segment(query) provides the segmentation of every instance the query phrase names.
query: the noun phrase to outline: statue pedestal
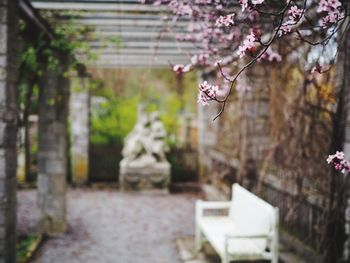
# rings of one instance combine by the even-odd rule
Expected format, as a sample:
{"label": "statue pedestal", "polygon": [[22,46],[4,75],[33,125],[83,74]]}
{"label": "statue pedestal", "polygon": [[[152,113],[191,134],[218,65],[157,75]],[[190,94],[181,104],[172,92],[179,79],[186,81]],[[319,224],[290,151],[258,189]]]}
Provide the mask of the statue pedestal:
{"label": "statue pedestal", "polygon": [[149,163],[147,164],[143,162],[127,162],[123,159],[120,164],[120,173],[119,178],[120,186],[122,190],[138,191],[167,190],[170,182],[170,177],[171,171],[169,162],[163,162]]}

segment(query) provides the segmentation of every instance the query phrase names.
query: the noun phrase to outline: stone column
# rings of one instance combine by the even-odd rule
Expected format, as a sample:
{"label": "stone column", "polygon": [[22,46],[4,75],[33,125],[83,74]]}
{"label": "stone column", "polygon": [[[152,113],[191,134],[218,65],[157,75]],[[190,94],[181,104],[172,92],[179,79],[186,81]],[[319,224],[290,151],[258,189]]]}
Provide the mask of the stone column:
{"label": "stone column", "polygon": [[89,151],[89,127],[90,105],[89,82],[89,76],[85,74],[71,78],[71,87],[70,110],[71,133],[72,179],[73,183],[80,185],[87,183],[88,177]]}
{"label": "stone column", "polygon": [[61,233],[66,230],[66,188],[67,166],[67,121],[69,98],[69,80],[63,76],[67,74],[62,66],[59,66],[54,70],[47,69],[43,74],[39,82],[39,87],[40,91],[39,98],[39,137],[38,160],[38,203],[40,214],[39,230],[44,234],[53,235]]}
{"label": "stone column", "polygon": [[16,154],[17,120],[18,113],[17,102],[17,89],[16,85],[17,61],[16,56],[17,52],[16,47],[18,33],[17,28],[18,19],[17,14],[18,2],[14,0],[0,0],[0,262],[5,263],[11,263],[15,262],[16,248],[16,162],[17,158]]}

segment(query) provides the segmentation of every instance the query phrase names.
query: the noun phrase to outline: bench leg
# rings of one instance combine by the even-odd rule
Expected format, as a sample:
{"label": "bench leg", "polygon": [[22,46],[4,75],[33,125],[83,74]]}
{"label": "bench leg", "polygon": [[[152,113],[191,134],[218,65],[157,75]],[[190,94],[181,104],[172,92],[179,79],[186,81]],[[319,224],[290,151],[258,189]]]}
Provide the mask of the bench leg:
{"label": "bench leg", "polygon": [[271,261],[271,263],[278,263],[278,255],[274,255]]}
{"label": "bench leg", "polygon": [[197,253],[201,250],[202,244],[202,238],[201,234],[202,235],[200,230],[198,226],[196,226],[195,237],[195,250]]}
{"label": "bench leg", "polygon": [[221,258],[221,263],[229,263],[228,257],[226,255],[222,257]]}

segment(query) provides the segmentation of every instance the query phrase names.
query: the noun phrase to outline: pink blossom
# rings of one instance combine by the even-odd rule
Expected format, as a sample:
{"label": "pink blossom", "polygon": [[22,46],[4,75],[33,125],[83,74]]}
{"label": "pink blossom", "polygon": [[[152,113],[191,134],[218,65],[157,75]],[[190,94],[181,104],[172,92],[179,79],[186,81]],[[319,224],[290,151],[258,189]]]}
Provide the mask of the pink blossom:
{"label": "pink blossom", "polygon": [[208,83],[209,82],[205,81],[199,85],[198,103],[200,103],[204,106],[210,104],[207,102],[214,100],[216,100],[218,90],[219,90],[218,86],[208,84]]}
{"label": "pink blossom", "polygon": [[[242,12],[244,12],[247,8],[248,10],[249,4],[248,0],[239,0],[239,2],[242,8]],[[251,0],[251,4],[254,5],[258,5],[263,3],[265,1],[263,0]]]}
{"label": "pink blossom", "polygon": [[251,51],[255,49],[254,43],[256,39],[254,32],[251,32],[246,38],[241,46],[239,46],[237,53],[240,57],[240,58],[244,57],[247,51]]}
{"label": "pink blossom", "polygon": [[318,13],[324,13],[325,15],[321,20],[321,25],[324,29],[325,28],[332,24],[336,23],[340,20],[344,18],[344,13],[340,11],[342,5],[340,1],[338,0],[320,0],[317,10]]}
{"label": "pink blossom", "polygon": [[261,4],[265,1],[263,0],[252,0],[252,4],[255,5]]}
{"label": "pink blossom", "polygon": [[340,20],[344,18],[344,14],[342,12],[341,14],[339,10],[332,10],[334,11],[330,11],[326,16],[322,18],[321,22],[321,26],[324,28],[326,28],[330,25],[336,23]]}
{"label": "pink blossom", "polygon": [[291,32],[291,25],[287,23],[286,23],[281,26],[279,31],[278,34],[280,37]]}
{"label": "pink blossom", "polygon": [[338,0],[320,0],[318,5],[317,12],[321,13],[322,12],[327,12],[331,11],[335,9],[339,9],[341,6],[342,5],[340,1]]}
{"label": "pink blossom", "polygon": [[346,160],[345,161],[345,156],[343,152],[339,151],[338,151],[333,155],[329,155],[327,159],[327,163],[332,165],[335,169],[342,172],[342,173],[349,172],[350,170],[350,162]]}
{"label": "pink blossom", "polygon": [[226,27],[234,25],[234,18],[235,14],[233,12],[232,14],[224,16],[220,16],[216,21],[216,24],[215,25],[219,27],[226,26]]}
{"label": "pink blossom", "polygon": [[303,13],[303,10],[298,8],[295,4],[294,6],[291,7],[288,12],[290,21],[295,23],[300,20],[301,17]]}
{"label": "pink blossom", "polygon": [[178,74],[182,74],[187,72],[190,71],[191,67],[191,65],[190,64],[186,65],[178,64],[173,66],[173,71],[177,73]]}
{"label": "pink blossom", "polygon": [[179,1],[172,0],[168,5],[172,10],[174,14],[178,15],[179,16],[192,16],[194,11],[190,5]]}
{"label": "pink blossom", "polygon": [[248,0],[239,0],[239,2],[242,8],[242,12],[244,12],[246,8],[247,10],[248,6]]}

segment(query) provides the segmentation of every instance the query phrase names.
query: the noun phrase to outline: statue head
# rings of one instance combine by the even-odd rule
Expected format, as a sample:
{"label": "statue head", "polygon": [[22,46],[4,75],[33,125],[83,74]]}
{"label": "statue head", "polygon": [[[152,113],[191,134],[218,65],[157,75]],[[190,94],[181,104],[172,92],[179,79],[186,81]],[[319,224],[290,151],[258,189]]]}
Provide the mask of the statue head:
{"label": "statue head", "polygon": [[150,115],[150,118],[151,122],[159,121],[160,120],[159,113],[155,111],[156,112],[152,112]]}

